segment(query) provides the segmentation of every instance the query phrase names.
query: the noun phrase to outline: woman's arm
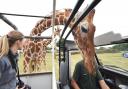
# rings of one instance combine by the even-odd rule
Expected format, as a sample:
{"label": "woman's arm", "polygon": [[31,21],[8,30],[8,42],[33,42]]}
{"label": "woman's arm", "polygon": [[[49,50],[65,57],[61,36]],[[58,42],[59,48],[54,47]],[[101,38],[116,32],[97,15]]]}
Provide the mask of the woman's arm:
{"label": "woman's arm", "polygon": [[78,85],[74,79],[71,80],[71,84],[73,88],[74,89],[80,89]]}
{"label": "woman's arm", "polygon": [[99,80],[99,82],[101,89],[110,89],[107,84],[106,84],[104,80]]}

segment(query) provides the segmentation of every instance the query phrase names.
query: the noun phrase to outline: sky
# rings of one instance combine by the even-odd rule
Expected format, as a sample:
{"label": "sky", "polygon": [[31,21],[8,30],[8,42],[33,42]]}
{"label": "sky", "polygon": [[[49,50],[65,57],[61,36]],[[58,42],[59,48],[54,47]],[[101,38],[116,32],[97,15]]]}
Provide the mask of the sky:
{"label": "sky", "polygon": [[[115,33],[119,33],[123,36],[127,36],[128,34],[127,30],[128,28],[127,24],[128,22],[128,10],[125,9],[128,8],[127,2],[128,4],[128,0],[102,0],[95,9],[96,9],[96,11],[94,19],[94,23],[96,27],[95,37],[99,35],[103,34],[107,32],[112,31]],[[7,13],[23,14],[34,15],[45,16],[52,12],[53,4],[53,0],[1,0],[0,7],[0,12]],[[32,29],[41,18],[22,17],[17,16],[5,16],[12,22],[13,22],[24,35],[29,35]],[[56,9],[70,8],[74,9],[73,8],[78,0],[56,0]],[[6,24],[1,20],[0,21],[0,35],[2,35],[7,34],[10,30],[14,30]],[[92,0],[85,0],[85,1],[80,9],[81,12],[85,6],[86,7],[87,4],[91,3]],[[45,35],[51,35],[53,33],[51,33],[52,31],[50,29],[43,33]],[[72,35],[69,35],[71,36],[67,39],[73,39]],[[51,34],[49,34],[50,32]]]}

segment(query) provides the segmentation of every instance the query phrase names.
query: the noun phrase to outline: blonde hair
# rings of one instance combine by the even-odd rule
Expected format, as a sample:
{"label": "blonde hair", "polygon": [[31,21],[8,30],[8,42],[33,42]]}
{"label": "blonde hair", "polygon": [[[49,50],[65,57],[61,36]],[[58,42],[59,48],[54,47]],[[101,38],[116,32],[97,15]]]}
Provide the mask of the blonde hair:
{"label": "blonde hair", "polygon": [[7,36],[5,35],[4,37],[3,35],[0,39],[0,58],[1,60],[1,56],[2,58],[3,56],[8,54],[9,49],[9,45]]}
{"label": "blonde hair", "polygon": [[24,37],[22,33],[18,31],[11,31],[6,35],[1,37],[0,40],[0,59],[4,56],[8,54],[9,50],[10,47],[18,40],[22,40],[23,38]]}

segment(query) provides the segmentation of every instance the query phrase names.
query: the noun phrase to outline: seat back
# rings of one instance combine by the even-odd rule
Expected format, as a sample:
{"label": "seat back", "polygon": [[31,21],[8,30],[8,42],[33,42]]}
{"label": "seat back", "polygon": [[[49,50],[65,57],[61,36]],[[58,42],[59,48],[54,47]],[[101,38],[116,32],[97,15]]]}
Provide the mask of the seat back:
{"label": "seat back", "polygon": [[69,77],[69,57],[70,59],[69,54],[70,53],[66,52],[65,57],[65,61],[61,61],[60,64],[60,84],[62,88],[63,89],[70,89],[69,84],[69,80],[70,82]]}

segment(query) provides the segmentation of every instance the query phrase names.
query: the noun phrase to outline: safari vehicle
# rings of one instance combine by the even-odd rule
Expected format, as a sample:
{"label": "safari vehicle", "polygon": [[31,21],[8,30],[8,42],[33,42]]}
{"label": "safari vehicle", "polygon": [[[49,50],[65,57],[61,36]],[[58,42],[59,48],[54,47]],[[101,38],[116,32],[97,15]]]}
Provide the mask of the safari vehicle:
{"label": "safari vehicle", "polygon": [[[128,38],[123,38],[120,34],[116,34],[112,32],[109,32],[105,34],[99,36],[94,39],[96,53],[95,51],[95,54],[96,68],[98,68],[103,76],[105,81],[110,88],[111,89],[128,89],[128,63],[127,58],[123,57],[122,54],[127,50],[128,50],[126,45],[128,45]],[[57,81],[57,83],[58,89],[72,89],[71,84],[72,71],[73,71],[71,67],[74,66],[70,63],[75,59],[71,59],[71,52],[75,50],[75,51],[79,49],[73,47],[75,47],[75,46],[71,46],[68,44],[66,44],[66,40],[69,35],[72,31],[75,26],[78,25],[78,24],[81,20],[83,18],[87,15],[89,11],[93,9],[98,3],[94,2],[92,2],[86,9],[83,15],[79,18],[78,19],[67,35],[64,40],[64,45],[59,45],[59,81]],[[64,30],[66,30],[66,29],[69,24],[69,23],[73,17],[75,13],[75,11],[77,11],[80,5],[77,4],[69,18],[68,22],[65,26]],[[60,39],[60,43],[63,36],[63,34],[62,34]],[[96,0],[94,1],[99,1],[97,0]],[[63,33],[65,32],[61,32]],[[73,44],[75,45],[75,43]]]}

